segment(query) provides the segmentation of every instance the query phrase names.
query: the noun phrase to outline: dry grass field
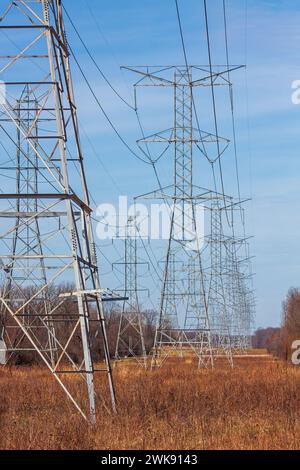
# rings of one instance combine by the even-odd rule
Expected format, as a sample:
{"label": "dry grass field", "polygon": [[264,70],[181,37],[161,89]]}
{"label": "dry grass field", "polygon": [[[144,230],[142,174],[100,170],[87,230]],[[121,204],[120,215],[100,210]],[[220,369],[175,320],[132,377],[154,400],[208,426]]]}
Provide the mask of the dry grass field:
{"label": "dry grass field", "polygon": [[34,368],[0,368],[0,449],[178,449],[300,449],[300,368],[294,368],[262,356],[261,358],[244,358],[239,360],[234,370],[219,366],[213,371],[202,370],[198,371],[190,359],[179,360],[153,372],[146,372],[130,365],[118,365],[115,370],[119,412],[116,416],[109,416],[104,409],[99,411],[97,425],[93,428],[86,424],[67,401],[54,381],[44,369]]}

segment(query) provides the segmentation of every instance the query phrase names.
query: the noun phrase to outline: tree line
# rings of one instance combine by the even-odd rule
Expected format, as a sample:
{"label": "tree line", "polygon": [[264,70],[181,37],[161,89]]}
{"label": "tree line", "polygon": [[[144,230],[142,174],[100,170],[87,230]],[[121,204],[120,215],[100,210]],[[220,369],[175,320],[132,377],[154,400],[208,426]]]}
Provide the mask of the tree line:
{"label": "tree line", "polygon": [[266,349],[271,353],[282,359],[290,360],[293,351],[292,346],[294,341],[300,340],[300,289],[295,288],[291,288],[288,293],[282,305],[282,315],[281,326],[277,328],[273,328],[271,327],[263,329],[258,329],[253,336],[253,348],[262,348]]}
{"label": "tree line", "polygon": [[[74,290],[72,285],[65,284],[49,288],[46,295],[42,298],[37,298],[28,305],[21,313],[20,319],[26,324],[30,331],[30,335],[34,337],[41,350],[49,350],[49,328],[54,328],[57,341],[55,345],[58,356],[62,349],[59,345],[63,346],[68,344],[67,353],[75,363],[80,363],[82,359],[82,342],[79,326],[75,331],[75,335],[72,332],[78,320],[78,310],[77,301],[69,299],[59,302],[60,293],[69,292]],[[26,365],[39,364],[42,360],[38,354],[32,350],[32,346],[9,313],[1,305],[0,310],[0,343],[5,345],[8,351],[16,349],[14,353],[6,353],[10,358],[9,363],[16,365]],[[120,302],[104,302],[104,309],[106,328],[111,358],[115,356],[116,343],[123,306]],[[157,313],[153,310],[141,309],[141,319],[144,336],[145,347],[147,354],[151,351],[154,341]],[[96,311],[90,306],[90,348],[94,360],[98,361],[104,358],[103,344],[99,339],[99,324],[96,320]],[[10,291],[11,305],[17,310],[19,305],[14,303],[14,298],[22,296],[24,300],[32,297],[35,288],[26,288],[15,292]],[[138,332],[130,326],[125,331],[131,338],[134,345],[137,341],[135,337]],[[45,316],[45,309],[49,311],[55,306],[55,311],[51,319]],[[134,354],[139,355],[142,351],[136,350]],[[68,341],[71,335],[72,341]]]}

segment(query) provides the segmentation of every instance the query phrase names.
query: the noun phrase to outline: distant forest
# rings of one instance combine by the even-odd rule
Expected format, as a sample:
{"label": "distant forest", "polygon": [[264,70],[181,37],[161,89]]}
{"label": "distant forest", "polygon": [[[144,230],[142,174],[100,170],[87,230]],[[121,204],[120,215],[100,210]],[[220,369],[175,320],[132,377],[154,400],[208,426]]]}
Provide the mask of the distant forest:
{"label": "distant forest", "polygon": [[276,328],[268,327],[270,328],[260,329],[256,330],[252,340],[253,346],[255,348],[262,348],[266,349],[271,353],[283,359],[289,360],[292,353],[292,344],[294,340],[300,340],[300,289],[294,288],[290,289],[284,302],[283,301],[282,314],[282,323],[280,327]]}
{"label": "distant forest", "polygon": [[[264,328],[260,328],[256,330],[252,337],[252,346],[256,349],[265,349],[270,353],[284,360],[290,360],[292,353],[292,343],[296,340],[300,340],[300,289],[293,288],[288,291],[287,296],[282,305],[282,319],[281,326],[277,328],[273,327]],[[106,309],[106,325],[110,348],[110,355],[114,357],[117,333],[119,327],[121,310],[115,307]],[[155,327],[157,319],[157,312],[150,310],[142,310],[142,321],[144,332],[145,346],[148,353],[152,350],[155,332]],[[19,364],[31,364],[40,361],[34,352],[22,352],[14,354],[12,363]],[[63,322],[56,326],[56,332],[63,343],[65,343],[71,327],[66,318],[66,322]],[[81,349],[79,337],[75,337],[69,349],[69,352],[75,361],[79,360],[78,353]],[[94,346],[91,350],[96,360],[103,356],[103,352]],[[74,310],[74,303],[65,301],[64,308],[71,315]],[[60,290],[64,290],[65,286],[60,286],[57,291],[51,289],[51,297],[57,298]],[[128,333],[134,342],[136,331],[130,327]],[[0,310],[0,334],[4,319],[3,314]],[[8,324],[14,324],[13,320],[9,319]],[[137,350],[134,352],[138,355],[142,352]],[[25,342],[23,346],[26,346],[26,339]]]}

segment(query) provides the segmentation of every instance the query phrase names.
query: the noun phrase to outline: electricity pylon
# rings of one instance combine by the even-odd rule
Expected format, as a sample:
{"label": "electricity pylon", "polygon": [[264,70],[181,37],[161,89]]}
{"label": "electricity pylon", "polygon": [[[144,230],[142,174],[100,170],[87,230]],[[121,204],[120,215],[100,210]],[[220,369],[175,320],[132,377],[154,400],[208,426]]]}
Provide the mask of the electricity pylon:
{"label": "electricity pylon", "polygon": [[134,358],[138,364],[145,368],[147,367],[147,356],[145,347],[143,322],[142,313],[140,307],[140,302],[139,295],[143,290],[138,285],[138,268],[143,262],[139,261],[137,250],[137,229],[135,216],[130,216],[125,227],[124,248],[124,258],[114,265],[123,266],[124,270],[124,285],[121,291],[125,298],[120,315],[119,325],[115,351],[115,355],[116,359],[122,359],[128,357]]}
{"label": "electricity pylon", "polygon": [[[182,354],[183,349],[195,353],[200,366],[213,367],[213,355],[212,334],[205,275],[201,251],[201,219],[199,215],[199,205],[211,192],[195,185],[193,179],[193,152],[195,147],[206,154],[206,146],[212,143],[217,144],[218,150],[212,161],[220,158],[229,144],[229,140],[193,127],[194,113],[193,88],[199,86],[210,86],[211,80],[216,84],[224,79],[223,76],[228,70],[211,75],[199,67],[156,67],[125,68],[141,76],[135,86],[148,86],[171,87],[174,92],[174,126],[170,129],[139,140],[139,146],[146,154],[150,143],[162,143],[166,148],[172,143],[174,150],[174,165],[173,184],[165,188],[161,188],[143,197],[163,200],[170,208],[170,231],[165,263],[159,313],[159,322],[156,332],[152,365],[159,366],[175,353]],[[201,73],[204,77],[193,81],[193,72]],[[197,285],[191,290],[191,282]],[[230,345],[226,343],[226,348],[230,351]]]}
{"label": "electricity pylon", "polygon": [[[22,199],[18,198],[15,202],[15,212],[6,213],[5,217],[15,217],[16,224],[15,229],[12,233],[12,244],[11,263],[5,266],[6,277],[3,288],[3,297],[9,297],[13,299],[18,295],[13,279],[18,276],[18,285],[27,288],[38,288],[38,286],[47,284],[47,279],[45,261],[43,257],[43,247],[41,241],[41,235],[39,218],[35,216],[30,224],[24,224],[24,218],[28,213],[37,215],[39,211],[38,200]],[[17,119],[16,158],[15,164],[16,194],[38,194],[39,169],[40,165],[36,154],[40,124],[37,117],[39,104],[28,84],[24,88],[21,97],[17,101],[15,111]],[[52,317],[46,313],[51,311],[51,300],[49,290],[45,289],[40,296],[41,307],[45,312],[44,324],[39,325],[39,329],[45,329],[39,340],[40,346],[48,354],[54,367],[57,350],[55,343],[55,330]],[[20,329],[8,323],[8,313],[5,308],[2,320],[2,336],[8,346],[6,362],[10,361],[11,357],[18,352],[27,352],[29,345],[24,348],[24,335]],[[18,270],[15,260],[18,256],[19,251],[24,251],[28,257],[32,250],[36,256],[36,263],[34,267],[30,267],[29,259],[22,262],[27,264],[27,269]],[[29,141],[21,137],[20,127],[25,122],[27,127],[33,125],[31,134],[33,147],[29,146]],[[25,314],[22,321],[33,335],[37,325],[37,321],[31,319],[29,315]],[[32,278],[32,286],[27,287],[27,281]],[[33,306],[28,306],[27,310],[32,308],[37,313]]]}
{"label": "electricity pylon", "polygon": [[[251,347],[251,338],[253,323],[253,307],[252,292],[250,284],[252,278],[249,252],[248,239],[243,236],[239,237],[235,235],[224,237],[223,247],[225,247],[223,261],[223,286],[228,307],[230,336],[232,348],[234,354],[241,354],[246,353]],[[238,207],[238,212],[243,211],[242,207]],[[234,211],[232,211],[232,223],[234,219]]]}
{"label": "electricity pylon", "polygon": [[199,280],[203,274],[199,269],[199,265],[197,256],[192,256],[189,261],[187,268],[188,275],[187,284],[187,297],[188,297],[185,315],[184,328],[186,339],[189,339],[189,345],[198,358],[199,364],[198,362],[199,367],[213,366],[212,357],[213,337],[212,332],[209,332],[208,329],[203,330],[202,326],[205,318],[206,320],[205,311],[206,299],[203,298],[203,294],[199,289]]}
{"label": "electricity pylon", "polygon": [[[233,278],[235,293],[235,315],[237,328],[235,333],[233,333],[233,337],[236,338],[236,347],[240,352],[245,353],[251,348],[251,340],[253,324],[253,313],[254,303],[253,294],[250,283],[252,279],[250,261],[247,244],[247,240],[242,239],[236,242],[235,258],[234,263],[234,273]],[[239,250],[243,248],[247,249],[244,255],[239,254]]]}
{"label": "electricity pylon", "polygon": [[[115,410],[115,396],[102,301],[114,299],[100,287],[95,244],[93,234],[89,196],[85,174],[69,59],[69,55],[60,0],[44,0],[35,2],[22,0],[10,2],[0,18],[0,28],[5,32],[7,40],[1,42],[0,79],[6,83],[6,96],[0,96],[0,135],[1,199],[0,267],[4,281],[1,291],[1,334],[8,359],[24,349],[35,354],[48,368],[80,413],[94,421],[98,397],[107,402],[104,395],[100,397],[95,388],[95,372],[102,372],[108,383],[109,400]],[[100,353],[104,358],[104,363],[100,362]],[[74,382],[74,374],[80,378]]]}
{"label": "electricity pylon", "polygon": [[223,232],[222,215],[222,211],[219,199],[214,199],[211,205],[211,234],[210,239],[211,257],[210,284],[208,297],[209,309],[211,318],[211,322],[214,350],[217,356],[226,356],[231,366],[233,366],[232,345],[230,326],[231,324],[230,307],[225,286],[224,266],[227,254],[225,251],[225,237]]}

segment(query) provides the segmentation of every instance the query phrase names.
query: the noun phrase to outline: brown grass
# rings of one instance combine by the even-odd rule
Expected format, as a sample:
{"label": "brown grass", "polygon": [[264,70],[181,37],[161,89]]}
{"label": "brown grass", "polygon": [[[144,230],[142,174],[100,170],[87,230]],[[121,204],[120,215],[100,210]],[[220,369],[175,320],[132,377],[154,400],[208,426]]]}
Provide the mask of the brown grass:
{"label": "brown grass", "polygon": [[234,371],[221,367],[213,371],[197,370],[193,364],[177,361],[154,372],[145,372],[128,365],[116,368],[115,375],[119,405],[118,415],[111,417],[104,410],[100,409],[96,428],[88,426],[65,399],[55,382],[44,369],[32,368],[22,368],[0,369],[0,449],[183,449],[299,449],[300,419],[300,369],[287,367],[282,363],[250,358],[242,359]]}

